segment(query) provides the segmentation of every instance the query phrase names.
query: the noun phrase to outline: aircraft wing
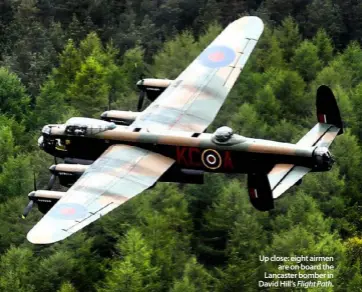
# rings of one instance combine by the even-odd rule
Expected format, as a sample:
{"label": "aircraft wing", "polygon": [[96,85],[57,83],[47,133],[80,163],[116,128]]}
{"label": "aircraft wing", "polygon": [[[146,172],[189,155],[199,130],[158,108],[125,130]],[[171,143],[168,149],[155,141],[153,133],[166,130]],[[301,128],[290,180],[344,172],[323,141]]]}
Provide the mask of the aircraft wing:
{"label": "aircraft wing", "polygon": [[85,172],[79,179],[54,206],[33,228],[27,235],[27,239],[34,244],[47,244],[60,241],[86,226],[125,202],[153,185],[158,179],[174,162],[174,160],[159,154],[133,146],[123,145],[114,145],[107,149]]}
{"label": "aircraft wing", "polygon": [[[291,187],[296,183],[306,174],[312,169],[304,167],[288,164],[276,164],[273,169],[269,172],[268,177],[273,194],[273,198],[275,199],[282,195],[285,191]],[[297,145],[304,146],[308,146],[329,147],[335,138],[339,134],[340,129],[332,125],[323,123],[317,123],[307,134],[298,141]]]}
{"label": "aircraft wing", "polygon": [[248,16],[239,19],[229,24],[219,36],[203,51],[151,105],[139,115],[131,126],[133,128],[146,128],[152,130],[160,130],[187,131],[191,133],[202,133],[214,119],[224,102],[228,94],[246,63],[258,40],[263,30],[264,26],[262,20],[257,17],[252,17]]}

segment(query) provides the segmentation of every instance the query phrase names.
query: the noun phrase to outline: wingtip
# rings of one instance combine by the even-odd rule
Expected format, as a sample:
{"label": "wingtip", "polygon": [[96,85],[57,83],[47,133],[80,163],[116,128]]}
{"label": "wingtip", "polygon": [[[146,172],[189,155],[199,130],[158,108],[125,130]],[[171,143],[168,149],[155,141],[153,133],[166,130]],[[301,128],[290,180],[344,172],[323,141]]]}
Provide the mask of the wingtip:
{"label": "wingtip", "polygon": [[27,239],[30,243],[35,244],[52,244],[60,241],[68,237],[68,235],[64,236],[54,236],[54,234],[47,234],[44,232],[40,232],[36,229],[34,228],[30,230],[27,235]]}
{"label": "wingtip", "polygon": [[262,19],[257,16],[244,16],[234,21],[243,21],[254,22],[256,24],[260,24],[264,26],[264,23]]}
{"label": "wingtip", "polygon": [[248,37],[254,38],[255,39],[259,39],[260,36],[264,30],[264,24],[261,18],[260,18],[256,16],[245,16],[236,20],[230,24],[233,27],[240,27],[246,29],[247,26]]}

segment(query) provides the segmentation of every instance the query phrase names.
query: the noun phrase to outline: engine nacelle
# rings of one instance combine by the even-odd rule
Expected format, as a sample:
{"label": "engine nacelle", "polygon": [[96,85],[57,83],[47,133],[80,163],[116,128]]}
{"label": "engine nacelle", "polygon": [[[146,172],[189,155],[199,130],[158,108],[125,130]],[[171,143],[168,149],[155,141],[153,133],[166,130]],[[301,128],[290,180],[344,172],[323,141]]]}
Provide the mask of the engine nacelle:
{"label": "engine nacelle", "polygon": [[37,204],[38,208],[41,213],[46,214],[58,201],[62,196],[64,196],[65,192],[52,191],[46,190],[37,190],[39,191],[34,191],[28,194],[29,200],[31,200],[35,203]]}
{"label": "engine nacelle", "polygon": [[165,79],[161,79],[147,78],[141,80],[137,82],[137,86],[140,90],[145,92],[147,96],[147,97],[150,101],[154,101],[173,81],[174,80]]}
{"label": "engine nacelle", "polygon": [[142,113],[138,112],[126,111],[110,110],[102,113],[101,118],[103,120],[116,123],[117,124],[123,125],[127,125],[127,126],[133,123],[133,121]]}
{"label": "engine nacelle", "polygon": [[59,178],[59,182],[62,186],[69,187],[73,185],[85,171],[89,166],[90,165],[72,164],[56,164],[58,165],[53,165],[48,169],[51,173]]}

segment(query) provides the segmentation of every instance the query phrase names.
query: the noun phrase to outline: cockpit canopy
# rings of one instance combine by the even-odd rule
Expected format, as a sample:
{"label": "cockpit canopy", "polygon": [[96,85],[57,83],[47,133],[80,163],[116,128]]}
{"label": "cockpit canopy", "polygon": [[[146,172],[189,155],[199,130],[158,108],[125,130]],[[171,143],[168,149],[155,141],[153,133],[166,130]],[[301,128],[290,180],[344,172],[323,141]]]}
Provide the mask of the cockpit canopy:
{"label": "cockpit canopy", "polygon": [[73,117],[68,120],[65,124],[65,131],[67,134],[83,136],[84,135],[90,135],[95,134],[116,128],[116,124],[115,123],[91,118],[77,117]]}

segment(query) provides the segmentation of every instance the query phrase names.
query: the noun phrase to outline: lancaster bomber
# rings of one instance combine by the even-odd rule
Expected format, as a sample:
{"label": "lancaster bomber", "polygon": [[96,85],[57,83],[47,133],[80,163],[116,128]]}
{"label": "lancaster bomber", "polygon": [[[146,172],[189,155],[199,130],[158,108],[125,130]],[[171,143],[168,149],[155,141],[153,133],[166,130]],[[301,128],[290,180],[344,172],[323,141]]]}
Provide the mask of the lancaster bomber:
{"label": "lancaster bomber", "polygon": [[[204,173],[244,173],[248,175],[248,191],[251,203],[257,210],[266,211],[274,209],[274,200],[278,198],[290,187],[300,182],[303,176],[309,172],[321,172],[330,170],[334,161],[328,148],[336,136],[343,133],[343,125],[335,97],[329,87],[323,85],[318,88],[316,104],[318,122],[300,141],[294,144],[245,137],[232,132],[231,128],[225,126],[217,129],[214,133],[206,133],[207,127],[212,123],[252,52],[264,28],[262,21],[256,17],[243,17],[229,24],[224,30],[175,80],[159,79],[144,79],[136,83],[141,90],[139,102],[139,112],[109,110],[103,113],[100,119],[73,117],[64,124],[52,124],[44,126],[38,142],[40,148],[53,156],[64,159],[64,163],[50,166],[51,176],[47,190],[36,190],[28,194],[30,201],[24,211],[23,218],[27,215],[35,203],[45,216],[28,232],[27,239],[34,244],[48,244],[62,240],[159,182],[203,183]],[[70,188],[65,192],[51,191],[56,177],[62,185]],[[145,110],[141,111],[145,95],[152,102]]]}

